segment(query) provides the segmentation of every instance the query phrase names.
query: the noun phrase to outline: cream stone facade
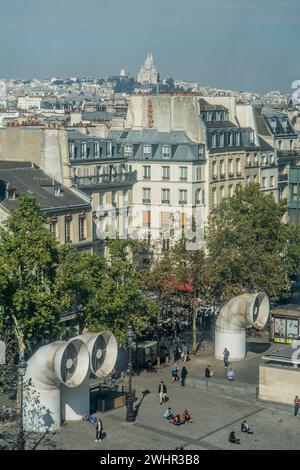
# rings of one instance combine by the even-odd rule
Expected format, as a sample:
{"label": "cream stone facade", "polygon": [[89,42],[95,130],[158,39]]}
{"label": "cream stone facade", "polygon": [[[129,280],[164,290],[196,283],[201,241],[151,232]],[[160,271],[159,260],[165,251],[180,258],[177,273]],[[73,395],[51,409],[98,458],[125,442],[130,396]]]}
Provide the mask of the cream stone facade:
{"label": "cream stone facade", "polygon": [[147,57],[143,66],[141,67],[137,77],[137,82],[148,85],[152,84],[156,85],[158,80],[156,66],[155,68],[153,57],[151,52],[148,52]]}
{"label": "cream stone facade", "polygon": [[277,403],[289,404],[292,407],[296,395],[300,396],[300,369],[286,366],[274,365],[260,365],[259,370],[259,400],[269,401]]}

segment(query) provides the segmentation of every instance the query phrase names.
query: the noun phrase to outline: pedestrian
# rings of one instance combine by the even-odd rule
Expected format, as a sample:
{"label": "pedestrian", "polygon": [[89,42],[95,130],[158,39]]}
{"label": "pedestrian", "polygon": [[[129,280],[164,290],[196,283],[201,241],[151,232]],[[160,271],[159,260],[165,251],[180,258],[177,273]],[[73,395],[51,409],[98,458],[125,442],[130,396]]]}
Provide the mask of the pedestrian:
{"label": "pedestrian", "polygon": [[298,396],[295,396],[294,403],[294,416],[297,416],[300,405],[300,400]]}
{"label": "pedestrian", "polygon": [[175,415],[171,418],[170,422],[175,425],[181,425],[182,423],[180,419],[180,415],[178,414],[176,415]]}
{"label": "pedestrian", "polygon": [[240,444],[240,440],[239,439],[236,435],[234,431],[232,431],[229,435],[229,442],[237,444]]}
{"label": "pedestrian", "polygon": [[96,431],[96,437],[95,442],[101,442],[102,440],[103,424],[101,418],[97,418],[95,425]]}
{"label": "pedestrian", "polygon": [[162,404],[166,401],[167,393],[167,388],[163,381],[161,381],[158,388],[158,391],[160,399],[160,405]]}
{"label": "pedestrian", "polygon": [[181,386],[185,386],[185,381],[188,374],[188,372],[185,366],[183,366],[181,372]]}
{"label": "pedestrian", "polygon": [[174,364],[172,367],[171,371],[172,375],[172,379],[174,383],[175,382],[179,380],[178,373],[179,370],[177,364]]}
{"label": "pedestrian", "polygon": [[242,424],[241,425],[241,432],[251,434],[253,434],[253,432],[249,426],[246,420],[243,420]]}
{"label": "pedestrian", "polygon": [[169,407],[168,408],[164,413],[163,417],[168,420],[171,420],[173,416],[172,409],[173,408]]}
{"label": "pedestrian", "polygon": [[211,378],[213,375],[213,371],[210,365],[208,365],[205,369],[205,377],[207,378]]}
{"label": "pedestrian", "polygon": [[181,418],[181,423],[184,424],[188,423],[192,423],[192,419],[190,414],[187,409],[182,413]]}
{"label": "pedestrian", "polygon": [[229,361],[229,359],[230,353],[226,347],[225,348],[223,354],[224,362],[224,366],[227,367],[228,367]]}
{"label": "pedestrian", "polygon": [[236,373],[231,369],[233,368],[229,368],[227,374],[227,378],[231,381],[233,381],[235,379],[236,375]]}
{"label": "pedestrian", "polygon": [[184,343],[182,344],[181,353],[181,357],[184,362],[187,362],[188,358],[188,348],[186,344]]}

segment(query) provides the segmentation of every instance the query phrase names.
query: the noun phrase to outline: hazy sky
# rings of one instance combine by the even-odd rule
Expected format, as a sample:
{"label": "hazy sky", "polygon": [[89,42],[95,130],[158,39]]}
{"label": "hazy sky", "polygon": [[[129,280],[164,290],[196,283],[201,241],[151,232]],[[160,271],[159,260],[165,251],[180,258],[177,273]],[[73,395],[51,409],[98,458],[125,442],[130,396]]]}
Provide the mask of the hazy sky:
{"label": "hazy sky", "polygon": [[8,78],[88,76],[103,77],[118,73],[121,67],[136,75],[140,65],[144,62],[147,50],[151,50],[162,77],[168,76],[238,90],[246,89],[262,91],[272,89],[291,91],[291,82],[300,78],[300,0],[0,0],[0,77]]}

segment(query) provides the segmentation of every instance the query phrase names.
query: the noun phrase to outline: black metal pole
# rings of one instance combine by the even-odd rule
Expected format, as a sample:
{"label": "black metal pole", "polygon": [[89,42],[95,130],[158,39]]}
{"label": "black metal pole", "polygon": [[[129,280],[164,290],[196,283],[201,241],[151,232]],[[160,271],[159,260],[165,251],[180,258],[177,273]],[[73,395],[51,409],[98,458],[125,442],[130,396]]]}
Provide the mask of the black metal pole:
{"label": "black metal pole", "polygon": [[128,366],[129,378],[129,382],[128,386],[129,390],[128,390],[126,406],[127,406],[126,415],[126,420],[127,422],[131,422],[135,421],[135,415],[133,409],[133,405],[132,384],[132,358],[131,343],[129,346],[129,361]]}
{"label": "black metal pole", "polygon": [[23,419],[23,377],[21,374],[20,381],[20,407],[19,424],[19,428],[17,440],[17,450],[25,450],[25,440],[24,436]]}

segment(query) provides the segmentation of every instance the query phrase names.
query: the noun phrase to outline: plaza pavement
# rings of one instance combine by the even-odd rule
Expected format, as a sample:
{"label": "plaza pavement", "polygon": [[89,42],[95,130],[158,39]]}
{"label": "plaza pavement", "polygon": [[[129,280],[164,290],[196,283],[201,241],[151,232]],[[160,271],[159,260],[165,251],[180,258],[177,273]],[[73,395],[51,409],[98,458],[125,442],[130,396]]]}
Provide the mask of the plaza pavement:
{"label": "plaza pavement", "polygon": [[[276,406],[255,401],[248,401],[219,395],[187,386],[183,387],[178,383],[171,383],[171,370],[172,362],[168,365],[164,365],[152,373],[143,372],[133,378],[133,386],[136,390],[137,400],[134,405],[138,407],[136,420],[133,424],[125,422],[126,409],[122,408],[104,413],[97,413],[103,420],[105,437],[102,442],[94,442],[95,432],[93,425],[81,422],[65,423],[57,433],[43,436],[32,434],[27,438],[27,448],[46,449],[130,450],[135,449],[150,450],[174,450],[178,447],[184,447],[184,449],[213,450],[229,449],[240,450],[300,449],[300,416],[294,417],[292,413],[292,407]],[[253,352],[249,351],[245,360],[232,364],[237,372],[237,379],[250,384],[257,383],[258,367],[267,345],[263,346],[251,346]],[[192,359],[186,365],[190,375],[203,377],[204,368],[209,362],[214,368],[216,378],[224,378],[225,372],[223,364],[212,357],[209,350]],[[190,411],[194,423],[177,427],[164,420],[162,416],[167,406],[171,406],[174,412],[180,413],[186,408]],[[162,379],[167,384],[169,401],[163,405],[159,405],[158,384]],[[246,419],[255,432],[252,436],[239,433],[242,419]],[[233,429],[241,439],[240,446],[228,443],[228,436]],[[180,360],[177,365],[181,368],[183,364]],[[7,432],[11,425],[7,425]],[[0,427],[0,434],[4,429]]]}

